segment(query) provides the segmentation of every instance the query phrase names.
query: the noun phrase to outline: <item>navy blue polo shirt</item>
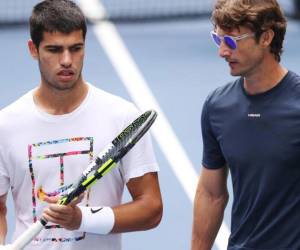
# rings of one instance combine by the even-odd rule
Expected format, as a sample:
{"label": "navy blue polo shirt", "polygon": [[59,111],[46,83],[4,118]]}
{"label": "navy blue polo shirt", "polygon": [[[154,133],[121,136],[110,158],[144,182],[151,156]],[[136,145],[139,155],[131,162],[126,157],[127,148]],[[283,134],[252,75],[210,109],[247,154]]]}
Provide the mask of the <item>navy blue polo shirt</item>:
{"label": "navy blue polo shirt", "polygon": [[242,78],[215,90],[207,99],[204,105],[202,114],[203,154],[203,167],[210,169],[216,169],[227,165],[232,177],[234,198],[232,210],[231,232],[228,249],[232,250],[243,249],[270,249],[275,250],[300,249],[300,77],[293,72],[289,71],[282,81],[269,91],[255,95],[249,95],[244,91]]}

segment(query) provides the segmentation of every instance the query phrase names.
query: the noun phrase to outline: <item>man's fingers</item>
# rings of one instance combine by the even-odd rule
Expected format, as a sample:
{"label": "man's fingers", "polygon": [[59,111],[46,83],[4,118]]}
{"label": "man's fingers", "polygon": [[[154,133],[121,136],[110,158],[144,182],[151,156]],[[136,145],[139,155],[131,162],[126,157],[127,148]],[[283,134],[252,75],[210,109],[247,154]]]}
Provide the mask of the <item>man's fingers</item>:
{"label": "man's fingers", "polygon": [[78,204],[84,199],[85,193],[82,193],[82,194],[73,200],[69,203],[70,206],[74,206]]}
{"label": "man's fingers", "polygon": [[51,221],[56,220],[64,220],[66,217],[68,213],[62,209],[60,209],[54,208],[54,209],[49,207],[44,210],[44,217],[49,220],[50,219]]}
{"label": "man's fingers", "polygon": [[[57,204],[59,201],[61,197],[59,196],[45,196],[43,197],[43,201],[44,201],[50,204]],[[76,205],[82,201],[84,199],[85,193],[82,194],[78,197],[73,200],[73,201],[68,204],[73,206]]]}
{"label": "man's fingers", "polygon": [[53,197],[49,196],[45,196],[43,199],[44,201],[50,204],[54,204],[58,202],[59,198],[59,196],[51,196]]}
{"label": "man's fingers", "polygon": [[51,204],[49,207],[44,210],[43,217],[47,220],[53,223],[58,224],[67,229],[71,230],[78,229],[80,225],[81,219],[81,213],[80,209],[76,206]]}

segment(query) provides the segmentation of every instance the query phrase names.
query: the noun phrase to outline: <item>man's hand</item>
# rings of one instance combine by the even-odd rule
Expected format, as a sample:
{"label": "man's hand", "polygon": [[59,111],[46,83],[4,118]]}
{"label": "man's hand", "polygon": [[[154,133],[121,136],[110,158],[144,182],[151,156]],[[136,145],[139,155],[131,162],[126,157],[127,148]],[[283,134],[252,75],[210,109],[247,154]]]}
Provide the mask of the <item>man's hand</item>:
{"label": "man's hand", "polygon": [[48,221],[59,225],[68,230],[75,230],[79,228],[81,223],[82,216],[81,211],[77,206],[78,202],[79,204],[85,195],[81,195],[81,196],[67,205],[61,205],[55,204],[59,201],[59,197],[45,197],[44,201],[48,202],[50,204],[48,208],[45,209],[42,216]]}

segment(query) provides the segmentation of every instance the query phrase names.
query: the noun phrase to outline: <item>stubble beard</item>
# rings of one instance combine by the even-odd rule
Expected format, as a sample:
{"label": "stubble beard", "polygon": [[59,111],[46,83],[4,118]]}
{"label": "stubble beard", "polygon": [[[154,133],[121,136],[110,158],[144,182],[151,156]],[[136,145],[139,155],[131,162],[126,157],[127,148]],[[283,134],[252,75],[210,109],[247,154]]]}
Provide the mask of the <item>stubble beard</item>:
{"label": "stubble beard", "polygon": [[236,72],[231,72],[231,75],[234,76],[238,76],[246,78],[252,75],[256,70],[263,62],[263,56],[261,56],[254,61],[252,61],[251,65],[247,66],[247,67]]}
{"label": "stubble beard", "polygon": [[47,87],[56,91],[69,91],[75,88],[78,83],[80,78],[81,78],[82,72],[82,66],[77,77],[73,80],[69,82],[62,82],[56,81],[52,78],[55,78],[48,75],[50,74],[45,73],[42,69],[40,61],[39,63],[39,67],[42,80],[47,86]]}

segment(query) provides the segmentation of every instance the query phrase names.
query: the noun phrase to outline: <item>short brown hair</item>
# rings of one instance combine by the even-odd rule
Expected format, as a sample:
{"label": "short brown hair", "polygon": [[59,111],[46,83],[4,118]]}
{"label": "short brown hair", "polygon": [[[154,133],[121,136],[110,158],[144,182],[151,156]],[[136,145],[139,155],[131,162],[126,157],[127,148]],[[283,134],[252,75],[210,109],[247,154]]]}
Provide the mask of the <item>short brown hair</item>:
{"label": "short brown hair", "polygon": [[252,30],[255,34],[256,40],[258,40],[263,32],[272,28],[275,34],[270,46],[270,51],[278,62],[280,61],[283,50],[283,43],[287,25],[285,17],[277,1],[275,0],[217,0],[213,10],[211,19],[215,27],[217,26],[224,30],[229,31],[233,29],[239,29],[240,25],[246,27]]}

